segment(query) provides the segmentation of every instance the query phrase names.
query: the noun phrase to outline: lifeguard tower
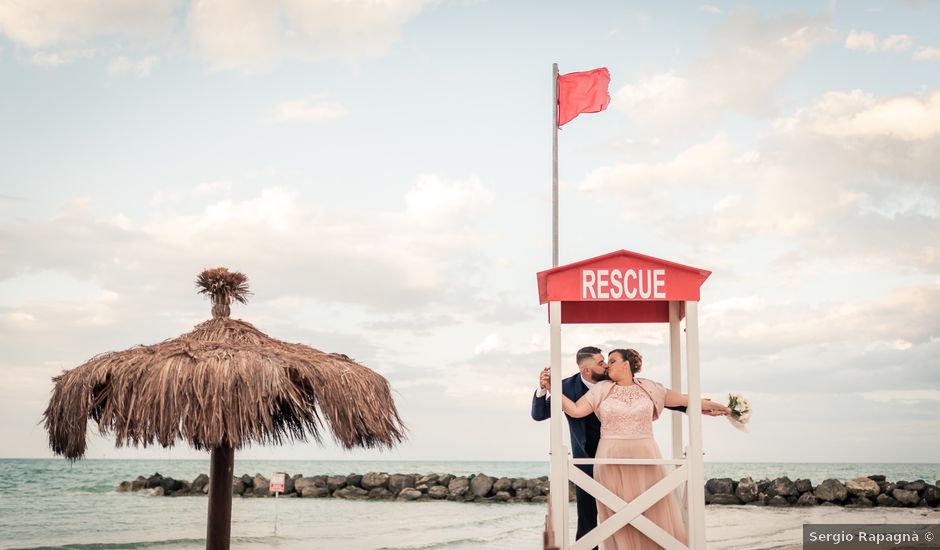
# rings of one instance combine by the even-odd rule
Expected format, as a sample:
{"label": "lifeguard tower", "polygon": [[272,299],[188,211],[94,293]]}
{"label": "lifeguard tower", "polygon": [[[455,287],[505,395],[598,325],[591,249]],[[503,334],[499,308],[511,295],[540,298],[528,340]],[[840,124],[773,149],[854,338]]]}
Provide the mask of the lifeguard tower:
{"label": "lifeguard tower", "polygon": [[[680,338],[683,322],[686,334],[686,367],[688,403],[688,447],[683,449],[683,414],[673,411],[671,421],[671,459],[572,459],[563,431],[562,399],[551,399],[551,491],[546,526],[545,547],[566,550],[590,550],[628,523],[667,550],[705,550],[704,485],[701,398],[699,367],[698,308],[701,286],[712,272],[624,250],[541,271],[537,276],[540,304],[548,303],[551,347],[551,395],[562,395],[561,348],[561,324],[610,323],[669,323],[671,389],[682,392],[682,360]],[[631,502],[624,501],[575,466],[584,464],[659,464],[675,467],[668,475]],[[569,480],[615,511],[612,516],[578,541],[569,541]],[[643,515],[644,511],[674,490],[683,488],[688,527],[688,545],[681,543]]]}

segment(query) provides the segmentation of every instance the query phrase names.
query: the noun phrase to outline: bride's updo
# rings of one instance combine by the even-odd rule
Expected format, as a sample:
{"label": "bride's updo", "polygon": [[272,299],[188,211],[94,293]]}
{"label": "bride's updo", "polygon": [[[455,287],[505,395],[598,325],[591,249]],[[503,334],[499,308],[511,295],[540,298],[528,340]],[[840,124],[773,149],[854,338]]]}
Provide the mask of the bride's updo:
{"label": "bride's updo", "polygon": [[611,353],[617,353],[626,361],[630,364],[631,372],[634,375],[641,371],[642,367],[642,357],[640,353],[633,349],[616,349],[611,351]]}

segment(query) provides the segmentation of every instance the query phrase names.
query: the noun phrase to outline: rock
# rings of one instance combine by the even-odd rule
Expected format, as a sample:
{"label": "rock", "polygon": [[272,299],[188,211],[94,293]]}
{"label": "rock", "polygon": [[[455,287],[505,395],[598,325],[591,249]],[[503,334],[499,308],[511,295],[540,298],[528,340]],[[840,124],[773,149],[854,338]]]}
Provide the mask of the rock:
{"label": "rock", "polygon": [[886,476],[882,475],[869,475],[871,476],[866,476],[870,479],[876,482],[876,483],[885,482],[886,480]]}
{"label": "rock", "polygon": [[117,486],[116,491],[117,492],[130,492],[131,490],[132,482],[128,481],[123,481]]}
{"label": "rock", "polygon": [[533,492],[537,497],[539,494],[544,495],[550,495],[550,482],[547,480],[537,479],[533,488]]}
{"label": "rock", "polygon": [[504,490],[502,491],[497,491],[493,499],[500,502],[507,502],[512,498],[510,493]]}
{"label": "rock", "polygon": [[295,479],[291,477],[288,473],[285,473],[284,491],[281,492],[282,495],[291,494],[295,492]]}
{"label": "rock", "polygon": [[493,487],[494,483],[493,479],[483,474],[478,474],[470,481],[470,491],[474,496],[485,497],[489,494]]}
{"label": "rock", "polygon": [[297,491],[295,484],[295,492],[304,498],[325,498],[330,496],[330,490],[326,487],[315,485],[306,485]]}
{"label": "rock", "polygon": [[859,477],[846,482],[845,486],[848,493],[856,496],[870,498],[877,496],[881,492],[877,482],[866,477]]}
{"label": "rock", "polygon": [[353,486],[360,487],[362,480],[363,476],[358,474],[351,474],[347,476],[346,486]]}
{"label": "rock", "polygon": [[842,483],[835,479],[827,479],[818,485],[814,491],[815,497],[821,501],[834,502],[843,502],[846,498],[848,494],[846,488]]}
{"label": "rock", "polygon": [[896,489],[892,492],[891,496],[904,506],[915,506],[919,502],[920,498],[916,491],[905,489]]}
{"label": "rock", "polygon": [[758,490],[757,483],[752,478],[748,477],[740,480],[735,491],[735,495],[742,503],[749,503],[755,501],[758,495]]}
{"label": "rock", "polygon": [[208,475],[204,474],[200,474],[191,482],[191,487],[193,491],[204,492],[203,489],[208,487],[210,479]]}
{"label": "rock", "polygon": [[391,493],[395,495],[399,494],[403,490],[407,488],[415,488],[415,476],[411,475],[394,474],[389,477],[388,482],[388,488]]}
{"label": "rock", "polygon": [[906,486],[909,482],[905,480],[900,481],[896,482],[896,486],[899,488],[904,489],[906,488]]}
{"label": "rock", "polygon": [[430,486],[439,483],[440,477],[438,474],[429,474],[418,477],[415,482],[416,486],[423,484]]}
{"label": "rock", "polygon": [[543,504],[548,502],[548,496],[542,495],[534,497],[531,500],[532,503],[536,503]]}
{"label": "rock", "polygon": [[405,487],[398,494],[398,498],[401,500],[412,501],[417,499],[423,496],[422,492],[414,488],[409,488]]}
{"label": "rock", "polygon": [[370,490],[377,488],[388,488],[389,475],[385,473],[377,473],[371,472],[364,475],[360,485],[363,489]]}
{"label": "rock", "polygon": [[757,482],[758,486],[758,491],[762,493],[768,493],[772,482],[766,479],[764,479]]}
{"label": "rock", "polygon": [[147,478],[147,482],[145,488],[150,489],[157,487],[162,485],[163,476],[156,472],[155,474]]}
{"label": "rock", "polygon": [[915,491],[919,493],[928,487],[927,483],[923,480],[918,480],[909,483],[903,488],[906,490]]}
{"label": "rock", "polygon": [[815,496],[810,492],[804,492],[799,498],[796,503],[797,506],[814,506],[817,504],[817,500]]}
{"label": "rock", "polygon": [[720,493],[718,494],[714,494],[710,496],[706,495],[706,502],[711,504],[726,505],[735,505],[743,503],[735,496],[736,495]]}
{"label": "rock", "polygon": [[446,474],[439,477],[438,483],[446,487],[449,486],[450,482],[457,477],[450,474]]}
{"label": "rock", "polygon": [[799,496],[799,492],[797,491],[795,483],[786,476],[774,479],[769,488],[768,495],[785,497],[790,496]]}
{"label": "rock", "polygon": [[511,491],[512,487],[513,480],[509,478],[504,477],[500,478],[494,482],[492,490],[496,493],[501,492],[506,492]]}
{"label": "rock", "polygon": [[294,486],[294,490],[298,493],[302,494],[305,489],[312,488],[322,488],[326,489],[327,485],[323,479],[319,477],[303,477],[293,481]]}
{"label": "rock", "polygon": [[[512,483],[512,487],[513,491],[517,491],[521,489],[527,488],[527,481],[524,479],[520,479],[516,478],[518,479],[513,479]],[[940,481],[938,481],[938,487],[940,487]]]}
{"label": "rock", "polygon": [[[233,495],[244,495],[246,488],[241,478],[233,478],[232,483],[232,487]],[[203,493],[207,495],[210,485],[208,482],[203,488]]]}
{"label": "rock", "polygon": [[429,490],[429,486],[425,484],[417,484],[415,488],[418,491],[426,494]]}
{"label": "rock", "polygon": [[147,484],[147,479],[142,476],[138,476],[131,484],[131,491],[136,492],[146,488]]}
{"label": "rock", "polygon": [[247,489],[253,488],[253,482],[254,478],[248,474],[244,474],[241,478],[242,481],[245,486],[246,490]]}
{"label": "rock", "polygon": [[369,499],[376,500],[385,500],[393,498],[393,494],[385,487],[377,487],[370,490],[368,495]]}
{"label": "rock", "polygon": [[705,487],[706,491],[716,495],[719,494],[734,495],[734,483],[732,479],[728,478],[720,478],[718,479],[709,479],[706,483]]}
{"label": "rock", "polygon": [[775,495],[769,500],[768,504],[769,506],[782,507],[789,506],[790,504],[785,496],[779,495]]}
{"label": "rock", "polygon": [[164,496],[165,492],[163,487],[161,486],[158,486],[151,488],[149,492],[149,496]]}
{"label": "rock", "polygon": [[428,488],[428,496],[433,499],[438,500],[447,498],[449,492],[447,487],[440,485],[436,485]]}
{"label": "rock", "polygon": [[174,479],[170,477],[164,477],[161,481],[161,485],[167,495],[174,491],[180,490],[183,486],[183,482],[179,480]]}
{"label": "rock", "polygon": [[813,489],[811,480],[807,479],[798,479],[794,482],[798,493],[802,494],[803,493],[812,492]]}
{"label": "rock", "polygon": [[269,486],[270,482],[269,479],[257,472],[252,481],[253,491],[254,496],[265,497],[269,496]]}
{"label": "rock", "polygon": [[897,500],[886,494],[882,493],[877,496],[875,500],[878,506],[891,507],[897,507],[901,505]]}
{"label": "rock", "polygon": [[940,488],[933,486],[927,486],[923,492],[923,498],[928,506],[935,507],[940,506]]}
{"label": "rock", "polygon": [[527,488],[521,488],[515,491],[516,498],[523,501],[529,501],[534,497],[533,491]]}
{"label": "rock", "polygon": [[765,506],[769,504],[770,498],[766,493],[759,492],[757,498],[753,502],[749,503],[758,506]]}
{"label": "rock", "polygon": [[174,497],[178,497],[193,496],[202,493],[200,492],[196,492],[192,491],[191,487],[187,486],[184,486],[178,490],[172,492],[169,496]]}
{"label": "rock", "polygon": [[337,490],[333,495],[336,498],[351,500],[366,500],[369,496],[369,491],[356,486],[348,486]]}
{"label": "rock", "polygon": [[460,477],[452,480],[448,485],[448,498],[455,499],[464,496],[469,491],[470,485],[470,481],[465,477]]}
{"label": "rock", "polygon": [[869,498],[862,496],[853,496],[850,500],[846,505],[846,507],[853,508],[866,508],[874,506],[874,503]]}
{"label": "rock", "polygon": [[346,486],[347,484],[347,476],[337,475],[329,476],[326,480],[326,487],[332,492],[333,492]]}
{"label": "rock", "polygon": [[880,489],[881,489],[881,493],[890,494],[896,487],[895,483],[889,482],[885,482],[884,485],[879,485]]}

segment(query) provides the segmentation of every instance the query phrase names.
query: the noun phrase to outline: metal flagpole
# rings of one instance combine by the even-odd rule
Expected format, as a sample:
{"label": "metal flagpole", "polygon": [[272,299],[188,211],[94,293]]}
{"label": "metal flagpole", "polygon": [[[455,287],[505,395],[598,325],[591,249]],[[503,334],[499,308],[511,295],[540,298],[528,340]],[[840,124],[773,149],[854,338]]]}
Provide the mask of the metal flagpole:
{"label": "metal flagpole", "polygon": [[559,228],[559,200],[558,177],[558,77],[559,73],[557,63],[553,63],[553,76],[552,135],[553,144],[552,159],[553,163],[552,168],[553,183],[552,190],[552,203],[553,213],[552,228],[553,232],[552,253],[552,267],[557,267],[559,263],[558,230]]}

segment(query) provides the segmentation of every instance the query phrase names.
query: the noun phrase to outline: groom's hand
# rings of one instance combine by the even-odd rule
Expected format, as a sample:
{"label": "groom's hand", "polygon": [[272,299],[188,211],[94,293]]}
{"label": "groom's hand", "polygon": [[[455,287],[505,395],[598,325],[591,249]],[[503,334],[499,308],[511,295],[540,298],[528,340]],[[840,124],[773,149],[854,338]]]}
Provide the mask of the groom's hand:
{"label": "groom's hand", "polygon": [[539,382],[541,388],[546,391],[550,391],[551,387],[550,374],[550,368],[547,367],[541,371]]}

